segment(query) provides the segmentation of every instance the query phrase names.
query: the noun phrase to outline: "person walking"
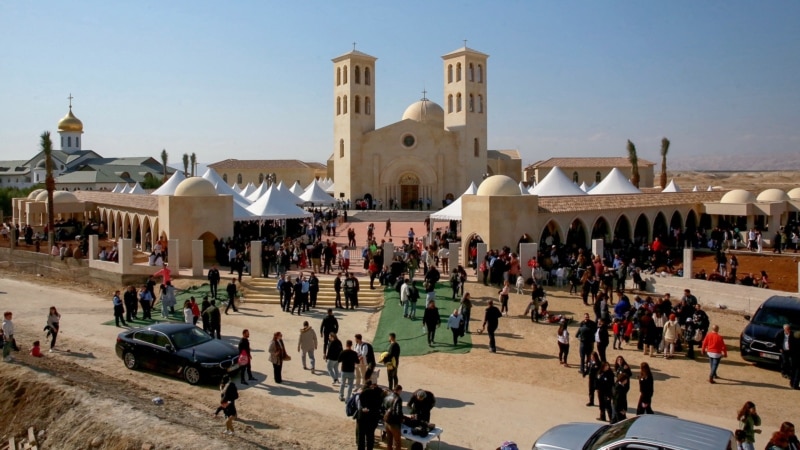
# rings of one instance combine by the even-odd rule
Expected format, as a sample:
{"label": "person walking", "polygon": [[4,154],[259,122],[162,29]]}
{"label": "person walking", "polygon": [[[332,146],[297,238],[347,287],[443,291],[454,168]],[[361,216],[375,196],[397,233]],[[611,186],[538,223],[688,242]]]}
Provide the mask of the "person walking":
{"label": "person walking", "polygon": [[297,351],[301,353],[301,359],[304,371],[309,369],[306,363],[307,355],[310,363],[310,369],[313,373],[315,369],[315,357],[314,352],[318,345],[316,334],[307,321],[303,321],[303,326],[300,330],[300,334],[298,340]]}
{"label": "person walking", "polygon": [[464,324],[464,333],[470,333],[469,328],[469,324],[471,316],[471,312],[472,304],[470,293],[466,292],[463,296],[461,300],[460,307],[460,312],[462,320]]}
{"label": "person walking", "polygon": [[220,389],[221,393],[221,401],[220,406],[223,410],[225,418],[225,423],[226,429],[223,434],[234,435],[233,421],[237,418],[237,412],[235,402],[238,398],[238,390],[234,382],[230,378],[227,374],[223,376]]}
{"label": "person walking", "polygon": [[320,337],[323,341],[323,354],[327,354],[327,349],[330,341],[327,337],[332,333],[338,333],[339,329],[338,321],[334,315],[333,310],[329,308],[326,315],[321,322],[320,329]]}
{"label": "person walking", "polygon": [[332,379],[332,384],[336,385],[339,381],[340,375],[338,368],[338,363],[339,357],[343,350],[341,341],[338,338],[335,332],[328,333],[327,339],[329,342],[324,352],[324,358],[326,362],[327,370]]}
{"label": "person walking", "polygon": [[559,327],[557,331],[557,340],[559,351],[559,361],[561,365],[565,367],[569,367],[567,362],[567,358],[569,353],[570,344],[569,339],[569,332],[567,328],[567,324],[566,319],[561,319],[559,323]]}
{"label": "person walking", "polygon": [[722,357],[727,357],[727,348],[722,337],[719,333],[719,329],[718,325],[714,325],[709,333],[704,337],[702,344],[702,353],[707,355],[709,359],[710,365],[709,383],[714,384],[717,377],[717,370]]}
{"label": "person walking", "polygon": [[275,332],[272,340],[268,349],[269,355],[269,360],[272,364],[274,377],[276,383],[282,383],[282,368],[283,362],[291,359],[286,351],[281,332]]}
{"label": "person walking", "polygon": [[343,309],[342,302],[341,294],[342,288],[342,273],[339,271],[334,281],[335,301],[335,308],[339,309]]}
{"label": "person walking", "polygon": [[60,321],[61,315],[57,310],[55,306],[51,306],[49,310],[46,329],[47,329],[47,337],[51,337],[51,340],[49,352],[52,353],[55,346],[57,337],[60,328]]}
{"label": "person walking", "polygon": [[610,423],[616,423],[626,419],[628,403],[627,400],[627,394],[630,388],[629,379],[629,375],[625,373],[618,373],[616,382],[613,387],[612,394],[612,412],[613,414]]}
{"label": "person walking", "polygon": [[2,355],[5,362],[12,362],[13,360],[10,354],[12,350],[18,351],[14,338],[14,333],[15,333],[13,321],[12,322],[13,315],[11,311],[5,311],[2,325],[3,339],[3,351]]}
{"label": "person walking", "polygon": [[233,308],[234,312],[238,312],[238,309],[235,304],[235,301],[237,294],[236,278],[232,278],[228,284],[226,288],[228,299],[228,303],[224,311],[226,315],[227,315],[230,308]]}
{"label": "person walking", "polygon": [[789,379],[789,384],[792,389],[800,389],[800,341],[791,330],[791,324],[784,324],[782,330],[776,334],[775,343],[780,350],[783,376]]}
{"label": "person walking", "polygon": [[126,321],[131,322],[136,318],[138,301],[136,291],[132,285],[127,287],[123,295],[123,300],[125,311],[125,315]]}
{"label": "person walking", "polygon": [[602,361],[598,372],[596,385],[599,403],[600,415],[597,419],[605,422],[607,418],[609,419],[613,419],[612,401],[614,384],[615,384],[615,375],[608,362],[606,361]]}
{"label": "person walking", "polygon": [[389,360],[395,360],[392,369],[387,364],[387,372],[389,389],[391,389],[399,384],[398,374],[399,364],[399,360],[401,349],[399,344],[396,340],[396,334],[393,332],[389,334],[389,346],[387,352],[389,355]]}
{"label": "person walking", "polygon": [[210,290],[210,294],[212,299],[217,299],[218,290],[218,286],[221,279],[220,273],[216,265],[212,265],[208,272],[207,278],[209,282]]}
{"label": "person walking", "polygon": [[664,325],[663,333],[664,349],[663,354],[665,359],[672,359],[674,356],[675,346],[680,334],[680,326],[678,322],[676,314],[673,313],[669,315],[669,320]]}
{"label": "person walking", "polygon": [[375,441],[375,431],[379,422],[381,405],[383,398],[383,391],[375,384],[370,380],[366,380],[363,388],[358,397],[358,410],[356,414],[356,424],[357,450],[373,450]]}
{"label": "person walking", "polygon": [[651,406],[652,398],[654,391],[654,383],[652,373],[649,364],[646,362],[642,362],[640,366],[639,384],[640,396],[637,405],[636,415],[649,414],[654,414]]}
{"label": "person walking", "polygon": [[436,329],[441,325],[441,319],[437,308],[434,301],[432,300],[428,302],[428,303],[423,316],[423,324],[427,331],[427,339],[429,347],[432,347],[435,341],[435,337]]}
{"label": "person walking", "polygon": [[583,321],[579,324],[576,336],[580,344],[579,348],[580,360],[580,366],[579,373],[586,375],[585,366],[586,361],[594,350],[596,325],[590,318],[589,314],[585,312]]}
{"label": "person walking", "polygon": [[121,321],[123,326],[127,327],[128,325],[124,317],[124,311],[123,302],[120,298],[120,291],[116,290],[112,299],[113,308],[115,321],[117,327],[119,327]]}
{"label": "person walking", "polygon": [[[352,348],[353,344],[352,340],[347,340],[345,344],[345,348],[339,356],[338,361],[341,365],[341,376],[339,390],[339,400],[344,402],[348,400],[352,394],[355,378],[355,368],[359,361],[358,355]],[[347,384],[347,396],[344,396],[345,386]]]}
{"label": "person walking", "polygon": [[498,308],[494,306],[493,300],[489,300],[488,305],[485,311],[484,321],[479,333],[483,333],[483,330],[487,330],[489,337],[489,351],[496,354],[495,332],[499,325],[499,320],[502,314]]}
{"label": "person walking", "polygon": [[[370,343],[363,341],[363,338],[361,334],[354,334],[355,344],[354,349],[359,356],[359,363],[356,367],[356,377],[355,382],[358,387],[363,386],[364,382],[371,378],[376,366],[376,360],[373,347]],[[378,383],[376,379],[374,383]]]}
{"label": "person walking", "polygon": [[403,413],[402,406],[403,402],[401,396],[403,387],[398,384],[391,389],[392,393],[384,399],[383,405],[386,410],[383,418],[388,441],[388,449],[391,450],[395,449],[402,450],[401,441],[402,435],[401,430],[403,418]]}
{"label": "person walking", "polygon": [[245,380],[246,374],[249,375],[248,380],[251,381],[256,381],[256,379],[253,375],[251,365],[252,361],[252,357],[249,339],[250,335],[248,328],[242,331],[242,337],[239,342],[238,347],[240,354],[239,358],[240,374],[240,383],[244,385],[248,385],[247,381]]}
{"label": "person walking", "polygon": [[743,430],[745,434],[745,441],[742,447],[746,450],[755,450],[754,446],[756,433],[761,433],[761,430],[754,428],[761,425],[761,420],[756,410],[756,405],[751,401],[747,401],[742,407],[737,414],[737,419],[739,422],[739,429]]}
{"label": "person walking", "polygon": [[510,286],[508,280],[505,280],[502,287],[500,291],[498,291],[501,304],[501,313],[508,316],[508,305]]}
{"label": "person walking", "polygon": [[146,285],[140,289],[139,294],[139,302],[142,307],[143,312],[143,316],[142,320],[152,320],[151,313],[152,308],[153,304],[153,297]]}
{"label": "person walking", "polygon": [[454,309],[452,314],[449,317],[447,323],[448,328],[451,330],[453,339],[453,346],[456,346],[458,343],[458,338],[462,335],[463,331],[463,326],[462,319],[459,314],[459,309]]}

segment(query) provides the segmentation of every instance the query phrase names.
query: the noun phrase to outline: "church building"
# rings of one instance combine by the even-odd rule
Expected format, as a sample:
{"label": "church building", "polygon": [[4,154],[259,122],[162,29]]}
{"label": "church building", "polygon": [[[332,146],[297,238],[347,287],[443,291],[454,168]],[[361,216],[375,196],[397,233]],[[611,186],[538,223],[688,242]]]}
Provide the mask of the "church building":
{"label": "church building", "polygon": [[354,200],[363,199],[370,203],[380,199],[384,206],[396,205],[402,208],[418,208],[421,203],[435,210],[461,195],[471,182],[478,184],[489,175],[506,175],[517,181],[521,178],[521,158],[516,150],[488,150],[488,90],[487,63],[489,56],[465,46],[443,56],[444,108],[425,97],[406,108],[400,121],[376,129],[375,112],[377,107],[376,84],[376,57],[354,50],[333,59],[333,82],[334,150],[328,162],[328,174],[334,179],[335,197]]}

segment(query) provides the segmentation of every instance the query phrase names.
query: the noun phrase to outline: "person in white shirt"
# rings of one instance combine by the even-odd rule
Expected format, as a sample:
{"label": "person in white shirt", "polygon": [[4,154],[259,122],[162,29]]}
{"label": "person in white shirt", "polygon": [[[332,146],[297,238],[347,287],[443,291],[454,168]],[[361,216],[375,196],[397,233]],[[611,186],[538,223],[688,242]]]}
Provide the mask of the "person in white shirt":
{"label": "person in white shirt", "polygon": [[11,362],[13,360],[10,354],[11,350],[16,348],[14,337],[14,326],[12,320],[12,311],[5,311],[2,325],[3,337],[3,358],[5,362]]}

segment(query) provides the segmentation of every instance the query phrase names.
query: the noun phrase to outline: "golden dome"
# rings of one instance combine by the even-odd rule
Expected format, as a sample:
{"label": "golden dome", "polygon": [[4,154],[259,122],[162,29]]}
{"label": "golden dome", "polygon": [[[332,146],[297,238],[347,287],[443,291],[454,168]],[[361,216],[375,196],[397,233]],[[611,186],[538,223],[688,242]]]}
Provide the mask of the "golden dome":
{"label": "golden dome", "polygon": [[68,114],[58,122],[58,131],[69,132],[83,132],[83,124],[78,118],[74,116],[70,107]]}

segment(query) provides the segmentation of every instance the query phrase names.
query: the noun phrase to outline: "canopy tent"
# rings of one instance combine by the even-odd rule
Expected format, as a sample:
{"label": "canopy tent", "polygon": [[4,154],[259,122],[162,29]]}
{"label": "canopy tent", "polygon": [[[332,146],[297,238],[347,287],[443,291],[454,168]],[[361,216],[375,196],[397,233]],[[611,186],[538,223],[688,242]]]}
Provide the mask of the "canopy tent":
{"label": "canopy tent", "polygon": [[300,195],[304,193],[305,190],[303,188],[299,183],[299,181],[295,181],[295,183],[289,189],[292,193],[299,197]]}
{"label": "canopy tent", "polygon": [[698,188],[696,185],[692,188],[692,192],[698,192]]}
{"label": "canopy tent", "polygon": [[248,205],[252,202],[250,202],[240,194],[235,191],[212,169],[208,168],[201,178],[203,178],[211,182],[215,187],[217,193],[221,195],[232,195],[235,201],[238,201],[244,205]]}
{"label": "canopy tent", "polygon": [[531,194],[545,197],[552,196],[575,196],[586,195],[586,193],[564,174],[562,170],[558,166],[554,166],[550,172],[530,191]]}
{"label": "canopy tent", "polygon": [[249,199],[250,195],[257,190],[256,186],[251,182],[247,184],[247,185],[244,189],[240,194],[244,197]]}
{"label": "canopy tent", "polygon": [[248,196],[247,197],[247,198],[251,203],[257,201],[258,197],[259,198],[267,191],[268,187],[266,183],[267,182],[262,182],[260,186]]}
{"label": "canopy tent", "polygon": [[231,189],[235,192],[241,194],[242,191],[235,182],[231,185],[230,184]]}
{"label": "canopy tent", "polygon": [[130,191],[129,190],[130,186],[126,183],[124,183],[121,187],[119,193],[126,194]]}
{"label": "canopy tent", "polygon": [[176,170],[170,178],[165,182],[157,189],[150,194],[153,195],[174,195],[175,190],[180,183],[187,178],[181,170]]}
{"label": "canopy tent", "polygon": [[293,204],[280,193],[275,185],[272,185],[258,200],[251,205],[247,207],[247,211],[254,215],[253,219],[267,219],[271,220],[301,218],[309,217],[312,215]]}
{"label": "canopy tent", "polygon": [[326,193],[316,180],[311,183],[299,197],[303,202],[318,205],[331,205],[335,204],[335,199],[330,194]]}
{"label": "canopy tent", "polygon": [[333,195],[335,192],[335,187],[334,183],[330,183],[330,184],[328,187],[324,188],[325,192]]}
{"label": "canopy tent", "polygon": [[642,192],[632,184],[622,172],[617,168],[613,168],[605,178],[594,188],[587,193],[590,195],[609,195],[632,194],[641,194]]}
{"label": "canopy tent", "polygon": [[709,185],[707,189],[708,193],[709,192],[713,191],[713,189],[711,185]]}
{"label": "canopy tent", "polygon": [[138,182],[136,182],[132,188],[126,193],[130,194],[132,194],[143,195],[147,193],[145,191]]}
{"label": "canopy tent", "polygon": [[465,192],[448,206],[430,215],[431,220],[455,220],[460,221],[462,217],[461,200],[464,195],[475,195],[478,189],[473,181]]}
{"label": "canopy tent", "polygon": [[588,187],[585,182],[586,181],[582,182],[580,186],[579,186],[582,191],[587,192],[588,192],[589,187]]}
{"label": "canopy tent", "polygon": [[290,191],[281,180],[276,187],[278,191],[294,205],[299,205],[305,203],[299,197]]}
{"label": "canopy tent", "polygon": [[669,184],[662,190],[662,193],[674,193],[681,192],[681,190],[674,181],[674,179],[671,179]]}
{"label": "canopy tent", "polygon": [[527,192],[532,195],[533,193],[534,188],[536,187],[537,183],[534,181],[528,189]]}
{"label": "canopy tent", "polygon": [[520,194],[523,195],[530,195],[528,188],[525,187],[522,181],[520,181],[518,186],[520,191]]}
{"label": "canopy tent", "polygon": [[122,188],[118,182],[112,190],[111,193],[118,193],[120,192]]}

